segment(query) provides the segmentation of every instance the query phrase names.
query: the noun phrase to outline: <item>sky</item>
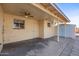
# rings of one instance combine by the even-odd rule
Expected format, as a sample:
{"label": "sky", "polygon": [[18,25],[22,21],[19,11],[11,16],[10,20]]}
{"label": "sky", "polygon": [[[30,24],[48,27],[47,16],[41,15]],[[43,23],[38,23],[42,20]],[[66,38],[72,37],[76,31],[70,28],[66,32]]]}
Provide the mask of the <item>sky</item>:
{"label": "sky", "polygon": [[79,27],[79,3],[58,3],[57,5],[60,9],[60,11],[61,9],[63,13],[68,17],[71,22],[69,23],[74,24],[76,24],[77,27]]}

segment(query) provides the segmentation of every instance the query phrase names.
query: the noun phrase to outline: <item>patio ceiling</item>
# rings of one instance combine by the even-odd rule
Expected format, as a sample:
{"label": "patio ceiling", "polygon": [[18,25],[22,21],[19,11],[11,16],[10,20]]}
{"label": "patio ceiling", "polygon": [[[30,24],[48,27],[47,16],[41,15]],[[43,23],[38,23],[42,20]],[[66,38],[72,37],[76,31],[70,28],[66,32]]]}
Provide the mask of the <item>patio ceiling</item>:
{"label": "patio ceiling", "polygon": [[25,15],[21,12],[25,12],[23,11],[28,10],[33,17],[34,15],[34,18],[38,19],[38,20],[47,18],[48,16],[48,19],[53,17],[40,9],[36,7],[31,4],[26,3],[28,4],[22,3],[24,4],[20,3],[17,4],[16,2],[16,4],[12,3],[14,4],[10,3],[12,4],[8,3],[4,3],[3,5],[2,3],[3,11],[6,13],[12,14],[16,15],[23,16]]}
{"label": "patio ceiling", "polygon": [[[27,3],[4,3],[2,4],[3,10],[6,14],[7,13],[21,16],[23,16],[25,15],[21,12],[25,12],[23,11],[28,10],[32,16],[35,16],[33,17],[39,20],[46,19],[50,19],[48,20],[53,19],[57,20],[57,18],[61,20],[58,21],[64,22],[68,22],[67,19],[66,19],[59,13],[58,13],[56,9],[49,4],[45,4],[45,3],[38,4],[38,5],[42,5],[42,6],[46,11],[49,10],[51,12],[49,13],[48,13],[43,10],[42,10],[34,5],[35,4]],[[52,13],[53,15],[54,16],[51,15]],[[55,18],[55,16],[56,16],[56,17]],[[53,17],[53,18],[52,19],[52,17]]]}

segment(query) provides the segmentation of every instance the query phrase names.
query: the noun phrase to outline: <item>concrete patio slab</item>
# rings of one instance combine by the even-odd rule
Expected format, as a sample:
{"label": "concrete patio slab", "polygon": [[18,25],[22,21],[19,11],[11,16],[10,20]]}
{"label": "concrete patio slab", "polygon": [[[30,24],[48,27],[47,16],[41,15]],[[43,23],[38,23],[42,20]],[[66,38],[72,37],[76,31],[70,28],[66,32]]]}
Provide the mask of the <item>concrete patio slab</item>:
{"label": "concrete patio slab", "polygon": [[4,47],[2,51],[2,56],[61,56],[66,55],[66,56],[71,54],[72,48],[73,45],[71,44],[75,41],[72,39],[60,37],[60,41],[58,42],[57,43],[56,38],[50,38],[43,40],[45,39],[34,39],[30,40],[17,43],[13,44],[10,44],[4,45]]}

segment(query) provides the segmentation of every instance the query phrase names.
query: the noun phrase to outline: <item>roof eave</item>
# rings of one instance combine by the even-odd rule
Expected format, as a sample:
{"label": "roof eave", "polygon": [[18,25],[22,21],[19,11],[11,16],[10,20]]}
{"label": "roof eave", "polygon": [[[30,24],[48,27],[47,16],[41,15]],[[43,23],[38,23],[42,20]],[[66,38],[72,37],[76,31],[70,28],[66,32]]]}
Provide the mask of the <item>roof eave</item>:
{"label": "roof eave", "polygon": [[55,3],[49,3],[62,15],[63,15],[67,22],[70,22],[69,18],[63,13]]}

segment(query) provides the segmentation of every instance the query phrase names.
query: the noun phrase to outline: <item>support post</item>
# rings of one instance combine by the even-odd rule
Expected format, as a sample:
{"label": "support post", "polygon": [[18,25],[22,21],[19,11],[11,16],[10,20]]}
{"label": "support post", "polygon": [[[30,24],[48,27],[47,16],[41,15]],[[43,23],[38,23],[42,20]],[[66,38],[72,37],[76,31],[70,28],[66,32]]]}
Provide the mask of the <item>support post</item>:
{"label": "support post", "polygon": [[66,38],[66,23],[64,24],[65,26],[65,40]]}
{"label": "support post", "polygon": [[57,22],[57,42],[59,42],[59,22]]}

